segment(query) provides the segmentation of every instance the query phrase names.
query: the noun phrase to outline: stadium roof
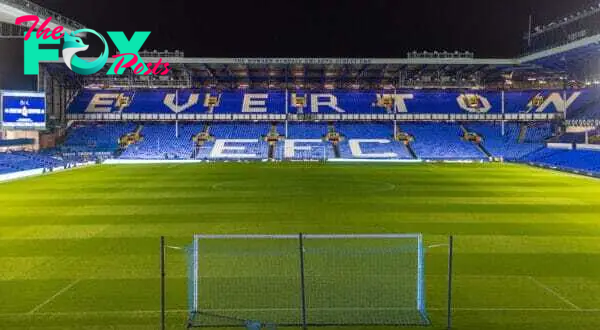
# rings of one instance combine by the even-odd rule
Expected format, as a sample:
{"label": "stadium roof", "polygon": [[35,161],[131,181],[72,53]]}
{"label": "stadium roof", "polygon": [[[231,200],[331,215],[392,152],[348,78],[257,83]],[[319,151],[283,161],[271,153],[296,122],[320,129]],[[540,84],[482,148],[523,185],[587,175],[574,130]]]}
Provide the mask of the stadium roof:
{"label": "stadium roof", "polygon": [[37,15],[42,21],[52,16],[52,20],[48,25],[49,29],[54,29],[57,25],[63,26],[66,32],[70,32],[85,28],[83,25],[73,20],[58,13],[43,7],[37,4],[27,0],[0,0],[0,23],[2,26],[0,30],[0,37],[10,37],[23,36],[23,31],[27,29],[26,27],[14,25],[16,18],[26,15]]}
{"label": "stadium roof", "polygon": [[[295,81],[324,84],[334,82],[339,85],[359,83],[364,85],[392,83],[397,86],[442,85],[466,87],[504,80],[507,75],[516,80],[527,80],[530,76],[554,77],[565,76],[567,69],[562,58],[567,55],[571,61],[580,61],[588,56],[583,51],[593,52],[598,42],[577,48],[564,51],[560,49],[513,59],[423,58],[405,58],[395,59],[373,58],[206,58],[162,57],[162,63],[168,62],[172,70],[170,75],[178,79],[188,77],[192,80],[202,81],[266,83],[271,82],[288,82]],[[55,70],[67,69],[63,62],[59,60],[44,64]],[[160,58],[142,56],[147,63],[156,63]],[[104,73],[98,73],[97,79],[107,78]],[[106,69],[114,62],[114,58],[109,58]]]}
{"label": "stadium roof", "polygon": [[524,56],[519,59],[521,63],[533,63],[539,66],[554,70],[561,70],[581,74],[581,72],[590,68],[590,64],[592,64],[592,70],[596,70],[595,74],[600,74],[597,67],[593,67],[594,62],[597,65],[600,61],[600,35],[596,35],[585,38],[550,49],[544,50]]}
{"label": "stadium roof", "polygon": [[[535,78],[541,81],[571,79],[584,81],[592,70],[597,73],[599,68],[589,69],[591,65],[600,63],[600,34],[548,49],[511,59],[478,58],[459,56],[455,53],[423,53],[427,56],[411,56],[404,58],[213,58],[192,58],[184,57],[182,52],[139,52],[147,63],[155,63],[162,59],[162,63],[169,63],[171,68],[170,80],[222,83],[240,84],[258,84],[264,88],[274,87],[283,82],[298,82],[311,85],[336,84],[335,88],[358,84],[368,87],[379,87],[386,84],[392,84],[398,87],[422,86],[427,87],[475,87],[507,79],[524,81]],[[58,60],[45,63],[53,71],[67,70],[62,61]],[[107,78],[103,71],[95,76],[85,78],[88,82],[95,79],[99,81]],[[106,69],[114,62],[115,58],[109,58]],[[153,77],[152,79],[167,79],[164,77]]]}
{"label": "stadium roof", "polygon": [[[172,69],[170,76],[180,77],[186,75],[197,81],[206,81],[240,83],[247,82],[251,83],[264,82],[295,82],[325,84],[332,82],[347,84],[359,83],[363,84],[405,81],[419,81],[426,80],[430,81],[459,79],[472,80],[501,74],[515,65],[514,60],[490,59],[420,59],[342,58],[204,58],[162,57],[162,63],[168,62]],[[56,68],[58,66],[66,69],[61,60],[45,64]],[[143,57],[147,63],[157,63],[159,57]],[[115,61],[111,57],[107,66]],[[107,77],[102,72],[99,76]]]}

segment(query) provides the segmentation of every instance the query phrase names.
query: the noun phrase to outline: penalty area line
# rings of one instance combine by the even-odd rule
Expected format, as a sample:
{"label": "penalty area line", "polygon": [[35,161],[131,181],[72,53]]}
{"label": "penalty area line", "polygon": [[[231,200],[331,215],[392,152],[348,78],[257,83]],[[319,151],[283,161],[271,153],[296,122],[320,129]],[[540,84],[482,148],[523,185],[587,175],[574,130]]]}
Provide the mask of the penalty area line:
{"label": "penalty area line", "polygon": [[73,287],[81,281],[81,279],[79,279],[72,282],[57,292],[49,298],[29,311],[27,314],[33,314],[35,313],[61,295]]}
{"label": "penalty area line", "polygon": [[561,295],[559,293],[548,286],[542,283],[534,277],[530,276],[529,278],[537,285],[543,289],[550,293],[562,301],[576,310],[581,310],[583,309],[573,303],[569,300]]}

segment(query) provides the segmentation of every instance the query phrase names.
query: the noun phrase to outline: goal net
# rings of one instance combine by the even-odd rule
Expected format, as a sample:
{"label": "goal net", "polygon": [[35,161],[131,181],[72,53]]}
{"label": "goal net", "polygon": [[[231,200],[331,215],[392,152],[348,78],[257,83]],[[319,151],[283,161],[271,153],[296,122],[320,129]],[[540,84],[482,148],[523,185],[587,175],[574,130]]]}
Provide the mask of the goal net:
{"label": "goal net", "polygon": [[[333,151],[331,146],[326,144],[312,145],[299,145],[293,148],[282,143],[280,143],[276,148],[276,153],[275,151],[276,158],[294,161],[320,161],[324,162],[333,156]],[[304,140],[300,140],[297,142],[307,142]]]}
{"label": "goal net", "polygon": [[302,235],[196,235],[188,250],[189,294],[188,327],[199,327],[242,326],[251,322],[284,326],[355,325],[392,325],[409,326],[429,324],[425,303],[424,278],[424,253],[420,234],[401,235],[397,234],[369,235]]}

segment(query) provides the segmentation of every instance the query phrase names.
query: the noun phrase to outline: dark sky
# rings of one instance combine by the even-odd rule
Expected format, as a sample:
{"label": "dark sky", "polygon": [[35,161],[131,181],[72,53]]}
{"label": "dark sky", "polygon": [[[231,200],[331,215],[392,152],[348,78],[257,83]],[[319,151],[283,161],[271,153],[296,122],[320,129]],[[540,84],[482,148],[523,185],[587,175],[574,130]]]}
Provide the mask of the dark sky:
{"label": "dark sky", "polygon": [[[72,18],[106,36],[106,31],[124,31],[129,38],[134,31],[152,31],[143,49],[184,50],[187,56],[204,57],[405,57],[408,51],[422,50],[474,51],[477,57],[513,57],[522,53],[522,37],[528,27],[528,16],[534,14],[534,24],[543,24],[591,5],[597,5],[600,0],[430,0],[349,0],[291,1],[287,0],[249,1],[213,0],[33,0],[37,3]],[[23,40],[0,39],[0,88],[33,89],[35,85],[31,77],[23,75]],[[91,49],[79,55],[97,57],[100,51],[97,38],[87,38]],[[108,40],[112,56],[117,48]]]}
{"label": "dark sky", "polygon": [[341,1],[333,0],[307,1],[272,0],[266,1],[191,0],[35,0],[33,1],[64,14],[103,34],[107,31],[125,31],[128,36],[135,30],[153,32],[145,45],[145,49],[183,49],[187,56],[210,57],[252,57],[256,56],[319,57],[405,57],[408,50],[473,50],[477,57],[512,57],[521,53],[523,33],[527,30],[529,13],[533,14],[538,25],[593,4],[598,4],[598,0],[420,0],[416,1],[352,0]]}

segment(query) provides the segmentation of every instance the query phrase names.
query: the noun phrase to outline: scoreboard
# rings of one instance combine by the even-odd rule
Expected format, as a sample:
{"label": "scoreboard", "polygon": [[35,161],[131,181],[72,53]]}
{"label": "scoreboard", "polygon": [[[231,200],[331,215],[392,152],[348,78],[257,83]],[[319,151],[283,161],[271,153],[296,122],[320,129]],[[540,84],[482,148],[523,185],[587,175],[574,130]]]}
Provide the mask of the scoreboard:
{"label": "scoreboard", "polygon": [[42,130],[46,128],[46,102],[45,93],[12,91],[0,91],[0,107],[2,110],[2,129],[19,129],[26,130],[31,129]]}

